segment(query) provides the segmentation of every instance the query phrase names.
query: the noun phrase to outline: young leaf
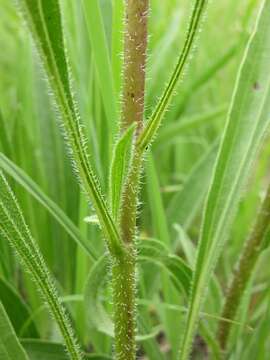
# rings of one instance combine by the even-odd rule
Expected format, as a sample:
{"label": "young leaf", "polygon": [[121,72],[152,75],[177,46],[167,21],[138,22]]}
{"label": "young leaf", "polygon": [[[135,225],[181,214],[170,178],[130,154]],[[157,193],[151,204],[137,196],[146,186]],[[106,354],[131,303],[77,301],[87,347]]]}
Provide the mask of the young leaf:
{"label": "young leaf", "polygon": [[24,360],[28,360],[28,356],[27,356],[18,339],[10,321],[1,302],[0,303],[0,359],[19,360],[17,359]]}
{"label": "young leaf", "polygon": [[132,124],[123,134],[115,145],[110,172],[109,187],[110,195],[110,203],[113,219],[117,220],[119,215],[119,211],[123,189],[124,181],[128,172],[128,167],[130,159],[132,155],[132,140],[136,124]]}
{"label": "young leaf", "polygon": [[210,276],[220,254],[222,248],[229,234],[230,228],[236,212],[243,189],[247,182],[252,166],[270,122],[269,116],[270,108],[270,74],[268,70],[270,62],[270,25],[268,18],[270,7],[270,1],[265,1],[260,12],[256,26],[250,40],[241,66],[234,93],[221,147],[219,153],[210,190],[208,195],[202,228],[191,293],[187,323],[183,340],[181,358],[183,360],[188,358],[191,345],[204,295],[208,287]]}
{"label": "young leaf", "polygon": [[54,283],[38,247],[31,235],[29,230],[25,222],[21,211],[18,205],[14,195],[1,171],[0,174],[0,236],[7,240],[17,253],[24,269],[30,273],[49,308],[59,327],[64,339],[70,358],[74,360],[82,359],[81,354],[68,319],[64,309],[62,306],[56,291]]}
{"label": "young leaf", "polygon": [[65,48],[62,29],[61,14],[58,0],[17,0],[26,20],[26,22],[31,32],[47,75],[49,82],[50,89],[52,90],[54,100],[62,122],[64,133],[72,160],[75,172],[77,173],[79,180],[89,199],[93,204],[100,219],[101,227],[105,234],[109,249],[113,253],[121,251],[120,240],[118,232],[107,207],[101,192],[99,184],[88,159],[86,145],[86,141],[83,135],[82,129],[75,101],[72,95],[68,65],[65,52]]}
{"label": "young leaf", "polygon": [[189,54],[192,49],[200,24],[207,2],[207,0],[196,0],[193,10],[190,22],[188,28],[186,37],[184,45],[179,57],[177,64],[166,88],[153,113],[148,121],[137,142],[138,149],[142,152],[147,148],[152,141],[159,127],[163,117],[171,100],[177,84],[182,75],[188,59]]}

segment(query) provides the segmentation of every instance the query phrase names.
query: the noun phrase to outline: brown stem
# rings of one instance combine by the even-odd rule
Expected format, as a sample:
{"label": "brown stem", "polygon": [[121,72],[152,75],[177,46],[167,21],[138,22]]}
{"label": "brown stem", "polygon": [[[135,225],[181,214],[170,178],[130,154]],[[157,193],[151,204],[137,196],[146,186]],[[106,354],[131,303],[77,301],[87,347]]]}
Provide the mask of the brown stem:
{"label": "brown stem", "polygon": [[[269,186],[264,200],[262,204],[256,220],[255,225],[244,248],[237,267],[234,273],[232,281],[227,291],[226,299],[222,314],[222,318],[230,319],[233,320],[236,314],[246,287],[254,269],[257,261],[262,250],[263,241],[268,230],[270,222],[270,186]],[[218,331],[218,339],[221,349],[225,351],[232,324],[229,322],[220,321]]]}
{"label": "brown stem", "polygon": [[123,131],[125,129],[135,121],[137,124],[137,133],[142,129],[143,123],[144,102],[145,84],[146,49],[147,47],[147,24],[149,0],[126,0],[125,28],[124,49],[124,64],[122,102],[122,122],[121,127]]}

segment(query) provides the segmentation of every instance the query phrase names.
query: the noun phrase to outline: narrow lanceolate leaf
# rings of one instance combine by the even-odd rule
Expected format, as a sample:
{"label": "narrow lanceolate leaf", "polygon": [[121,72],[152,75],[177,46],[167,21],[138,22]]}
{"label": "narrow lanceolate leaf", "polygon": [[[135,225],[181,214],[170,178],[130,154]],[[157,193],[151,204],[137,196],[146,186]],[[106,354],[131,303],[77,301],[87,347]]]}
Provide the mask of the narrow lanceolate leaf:
{"label": "narrow lanceolate leaf", "polygon": [[110,171],[109,189],[110,191],[110,204],[112,212],[113,218],[117,219],[121,201],[121,197],[123,192],[123,187],[125,178],[128,172],[129,163],[132,155],[132,140],[136,124],[132,124],[124,133],[116,144],[115,147],[112,160],[112,165]]}
{"label": "narrow lanceolate leaf", "polygon": [[1,302],[0,303],[0,359],[16,360],[19,359],[24,360],[28,360],[28,357],[20,344],[15,332],[9,319]]}
{"label": "narrow lanceolate leaf", "polygon": [[0,167],[19,184],[32,196],[51,214],[54,218],[65,230],[71,237],[92,259],[96,259],[95,251],[91,246],[81,234],[79,230],[76,226],[59,206],[45,194],[39,186],[20,168],[3,154],[0,152]]}
{"label": "narrow lanceolate leaf", "polygon": [[141,134],[138,140],[138,147],[142,153],[148,146],[152,141],[161,123],[163,117],[171,100],[177,84],[182,75],[187,63],[189,56],[194,44],[199,28],[206,6],[208,0],[196,0],[189,25],[184,45],[179,57],[177,64],[175,68],[167,86],[164,92],[153,113],[147,123],[145,128]]}
{"label": "narrow lanceolate leaf", "polygon": [[54,283],[50,275],[41,253],[37,245],[34,241],[24,220],[22,213],[12,192],[6,180],[0,171],[0,235],[2,239],[6,239],[15,250],[19,257],[24,269],[30,273],[49,308],[59,327],[64,339],[68,353],[71,359],[78,360],[82,358],[75,338],[71,326],[57,294]]}
{"label": "narrow lanceolate leaf", "polygon": [[209,274],[213,269],[228,235],[233,220],[244,188],[251,172],[251,168],[270,122],[270,75],[269,71],[270,59],[270,25],[269,21],[270,1],[265,1],[253,34],[249,42],[240,70],[236,85],[221,147],[219,153],[212,182],[207,201],[195,269],[189,307],[188,317],[182,346],[181,359],[187,359],[188,357],[202,302],[210,280]]}
{"label": "narrow lanceolate leaf", "polygon": [[75,171],[83,188],[87,194],[89,199],[93,204],[100,219],[100,223],[108,241],[109,249],[113,252],[118,251],[119,245],[119,238],[117,230],[102,196],[99,184],[91,167],[88,160],[86,145],[86,141],[84,138],[80,121],[76,106],[72,93],[70,83],[70,76],[66,56],[62,28],[60,8],[58,0],[17,0],[24,15],[27,24],[32,34],[46,72],[53,95],[54,100],[62,122],[65,136]]}

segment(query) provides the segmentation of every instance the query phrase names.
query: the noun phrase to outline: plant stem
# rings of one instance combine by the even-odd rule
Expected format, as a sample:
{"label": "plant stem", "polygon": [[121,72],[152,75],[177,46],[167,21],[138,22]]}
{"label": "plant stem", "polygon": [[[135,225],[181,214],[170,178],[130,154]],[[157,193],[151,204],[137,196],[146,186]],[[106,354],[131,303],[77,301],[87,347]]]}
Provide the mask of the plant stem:
{"label": "plant stem", "polygon": [[127,250],[125,255],[117,259],[113,259],[112,267],[113,287],[114,320],[115,344],[115,358],[118,360],[135,360],[136,348],[135,335],[136,331],[135,310],[135,265],[136,267],[135,258],[133,247]]}
{"label": "plant stem", "polygon": [[[115,356],[117,360],[134,360],[136,352],[135,334],[136,332],[136,319],[135,302],[136,286],[135,281],[136,259],[135,239],[136,235],[136,217],[142,157],[140,153],[135,149],[128,176],[126,180],[121,204],[120,219],[120,230],[125,250],[123,253],[113,259],[112,267],[113,287],[114,314],[115,334]],[[124,48],[123,81],[121,124],[121,132],[125,131],[131,124],[137,123],[135,138],[139,135],[143,127],[144,100],[145,86],[145,74],[147,39],[147,20],[149,0],[126,0],[125,5],[125,27]]]}
{"label": "plant stem", "polygon": [[[258,214],[255,225],[244,248],[230,285],[228,289],[222,314],[222,318],[230,319],[233,320],[236,314],[245,290],[263,248],[263,242],[270,223],[270,185],[267,190],[267,193]],[[218,340],[221,348],[225,351],[230,332],[232,323],[221,321],[220,320],[218,332]]]}
{"label": "plant stem", "polygon": [[124,130],[134,122],[137,122],[137,134],[142,129],[143,123],[144,102],[145,84],[146,48],[147,50],[147,24],[149,0],[126,0],[125,17],[124,57],[124,63],[122,101],[122,120],[121,129]]}

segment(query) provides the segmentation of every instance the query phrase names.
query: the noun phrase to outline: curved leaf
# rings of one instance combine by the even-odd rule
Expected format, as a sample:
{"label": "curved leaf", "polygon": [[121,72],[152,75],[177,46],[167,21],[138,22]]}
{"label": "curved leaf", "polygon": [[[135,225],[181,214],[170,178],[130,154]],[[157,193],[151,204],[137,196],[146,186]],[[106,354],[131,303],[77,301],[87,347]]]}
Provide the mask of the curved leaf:
{"label": "curved leaf", "polygon": [[14,248],[22,264],[24,269],[30,273],[37,286],[57,323],[65,341],[70,358],[74,360],[81,360],[81,354],[67,315],[58,297],[54,283],[38,247],[29,231],[15,197],[1,171],[0,172],[0,236],[8,241],[10,245]]}

